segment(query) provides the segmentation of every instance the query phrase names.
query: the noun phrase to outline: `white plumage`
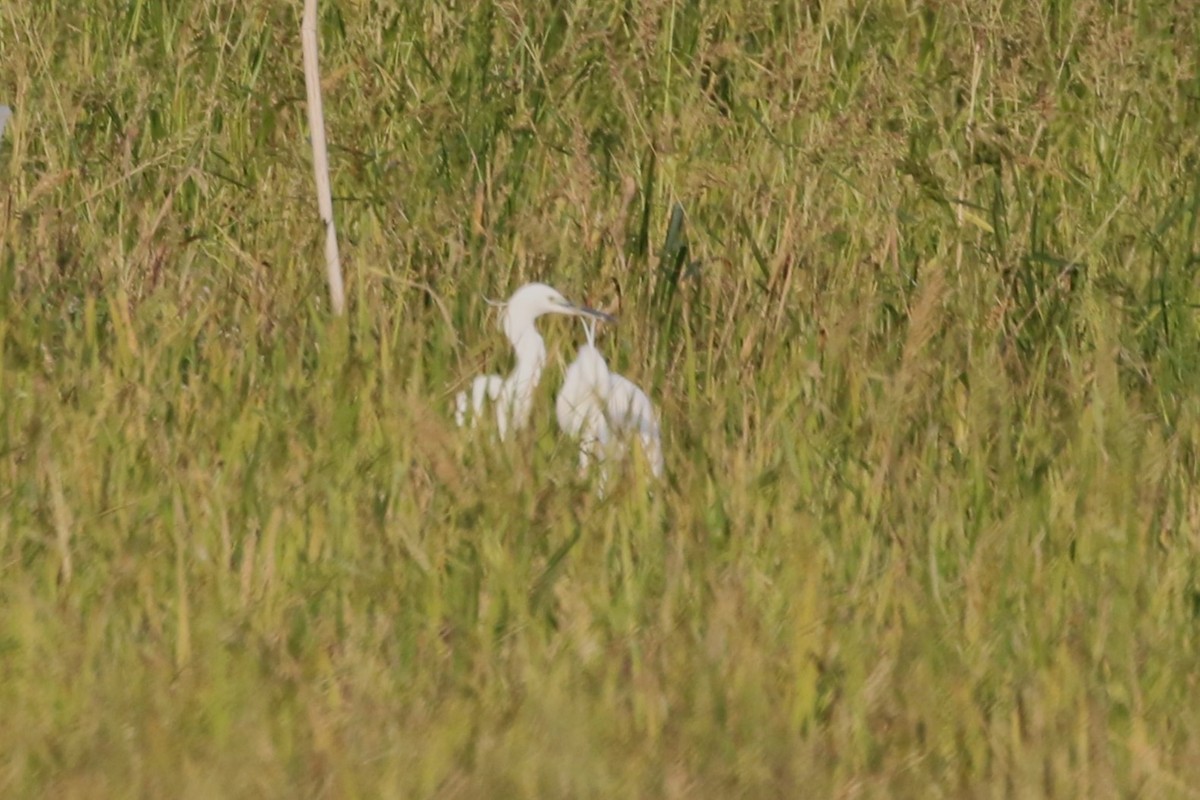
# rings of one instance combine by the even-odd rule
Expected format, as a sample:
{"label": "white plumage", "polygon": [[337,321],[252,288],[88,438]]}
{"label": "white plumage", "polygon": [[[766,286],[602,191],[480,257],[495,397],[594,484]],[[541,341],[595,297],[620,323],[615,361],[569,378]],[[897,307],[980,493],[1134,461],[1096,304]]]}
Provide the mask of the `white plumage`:
{"label": "white plumage", "polygon": [[503,379],[493,374],[478,376],[473,380],[470,396],[463,390],[455,398],[455,418],[460,427],[469,422],[474,425],[476,417],[481,415],[486,399],[492,400],[495,406],[499,437],[504,440],[510,430],[519,430],[527,424],[531,413],[533,396],[545,364],[546,350],[544,341],[534,325],[537,318],[545,314],[582,316],[613,321],[612,317],[595,310],[581,307],[569,302],[556,289],[541,283],[532,283],[519,287],[503,306],[501,325],[515,352],[516,362],[514,369]]}
{"label": "white plumage", "polygon": [[[594,323],[584,320],[587,343],[580,347],[575,360],[568,366],[562,387],[556,401],[556,415],[560,426],[566,433],[579,440],[581,469],[587,469],[592,459],[605,460],[623,458],[627,440],[637,435],[653,475],[657,478],[662,476],[664,465],[661,443],[661,432],[656,409],[643,390],[626,377],[611,371],[594,343]],[[607,474],[602,468],[601,478]]]}

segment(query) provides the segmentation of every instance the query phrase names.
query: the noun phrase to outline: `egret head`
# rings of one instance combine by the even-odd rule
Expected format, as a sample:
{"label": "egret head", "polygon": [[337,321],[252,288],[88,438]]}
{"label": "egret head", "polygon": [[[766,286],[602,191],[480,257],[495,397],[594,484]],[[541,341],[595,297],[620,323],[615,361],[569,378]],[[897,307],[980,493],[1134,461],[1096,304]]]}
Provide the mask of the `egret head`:
{"label": "egret head", "polygon": [[545,314],[556,314],[587,317],[608,322],[615,322],[614,318],[602,312],[573,304],[554,288],[542,283],[530,283],[519,288],[504,305],[502,324],[506,334],[514,341],[520,332],[533,324],[534,320]]}

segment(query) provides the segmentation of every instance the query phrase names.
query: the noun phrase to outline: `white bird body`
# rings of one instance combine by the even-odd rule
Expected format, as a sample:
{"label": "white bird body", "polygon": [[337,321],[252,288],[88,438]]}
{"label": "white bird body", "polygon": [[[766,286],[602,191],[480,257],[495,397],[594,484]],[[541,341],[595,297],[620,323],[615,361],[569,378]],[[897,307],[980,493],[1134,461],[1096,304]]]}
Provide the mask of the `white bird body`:
{"label": "white bird body", "polygon": [[603,460],[623,458],[627,439],[634,434],[638,436],[652,473],[656,478],[661,477],[664,466],[661,444],[661,433],[656,411],[648,396],[628,378],[610,370],[606,361],[594,346],[594,325],[584,321],[588,341],[580,349],[565,373],[564,383],[556,401],[556,415],[560,426],[565,432],[580,440],[580,468],[586,471],[593,457]]}
{"label": "white bird body", "polygon": [[496,407],[498,429],[501,440],[505,439],[510,426],[514,431],[523,428],[531,417],[533,396],[544,368],[546,353],[544,340],[533,326],[532,318],[524,325],[513,325],[511,316],[506,308],[504,320],[504,326],[516,353],[516,366],[502,385]]}
{"label": "white bird body", "polygon": [[661,444],[661,431],[656,411],[651,401],[644,391],[630,380],[620,374],[612,373],[610,377],[610,390],[607,407],[609,425],[614,430],[626,436],[636,433],[640,440],[652,473],[657,479],[662,476],[664,465]]}
{"label": "white bird body", "polygon": [[564,376],[564,383],[556,399],[556,416],[560,426],[567,434],[580,440],[580,469],[586,470],[597,447],[606,450],[611,442],[611,433],[608,423],[606,398],[610,395],[611,374],[604,359],[592,342],[591,328],[585,325],[588,331],[588,342],[580,347],[575,359],[568,367]]}
{"label": "white bird body", "polygon": [[516,363],[512,372],[503,379],[496,375],[484,375],[473,379],[470,399],[465,391],[456,395],[455,410],[456,421],[460,427],[470,421],[472,425],[482,412],[486,397],[494,402],[499,436],[503,441],[510,430],[519,430],[527,424],[532,412],[533,396],[544,368],[546,357],[545,343],[533,324],[539,316],[552,313],[573,316],[585,316],[613,321],[607,314],[570,303],[556,289],[541,283],[532,283],[518,288],[504,305],[500,324],[515,352]]}

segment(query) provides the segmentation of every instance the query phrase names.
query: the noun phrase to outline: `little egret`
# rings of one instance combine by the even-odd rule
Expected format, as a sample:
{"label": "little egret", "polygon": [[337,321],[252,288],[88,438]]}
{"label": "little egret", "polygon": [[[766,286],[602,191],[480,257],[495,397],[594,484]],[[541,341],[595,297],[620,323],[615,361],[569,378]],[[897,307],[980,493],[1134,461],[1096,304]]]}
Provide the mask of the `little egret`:
{"label": "little egret", "polygon": [[544,341],[535,328],[534,321],[545,313],[589,317],[610,322],[616,321],[608,314],[572,304],[558,291],[543,283],[531,283],[518,288],[503,306],[501,325],[515,352],[516,364],[512,372],[505,378],[495,375],[482,375],[473,380],[470,398],[465,391],[456,395],[455,410],[456,422],[461,426],[481,413],[486,397],[495,403],[499,437],[504,441],[509,430],[517,430],[525,426],[531,413],[533,396],[545,364],[546,350]]}
{"label": "little egret", "polygon": [[606,362],[594,345],[594,323],[585,320],[584,325],[587,341],[579,349],[575,359],[566,370],[563,384],[556,399],[556,414],[559,425],[568,435],[579,440],[581,471],[586,471],[598,447],[601,451],[601,458],[611,439],[611,432],[608,424],[606,399],[610,396],[611,376]]}
{"label": "little egret", "polygon": [[563,430],[580,441],[580,467],[586,470],[593,455],[602,460],[610,456],[620,458],[625,448],[624,440],[634,434],[638,435],[653,476],[661,478],[664,464],[661,446],[661,433],[656,411],[648,396],[628,378],[611,371],[594,344],[594,324],[584,320],[587,340],[566,372],[563,386],[556,401],[556,417]]}

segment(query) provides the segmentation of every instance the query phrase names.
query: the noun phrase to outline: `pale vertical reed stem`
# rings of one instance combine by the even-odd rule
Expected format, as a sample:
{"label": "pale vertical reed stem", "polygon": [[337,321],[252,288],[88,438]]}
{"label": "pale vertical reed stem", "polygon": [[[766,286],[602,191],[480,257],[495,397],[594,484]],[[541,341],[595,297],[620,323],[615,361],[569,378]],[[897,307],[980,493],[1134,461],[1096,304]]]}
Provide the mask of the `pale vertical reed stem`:
{"label": "pale vertical reed stem", "polygon": [[342,315],[345,306],[344,290],[336,232],[333,214],[323,110],[320,87],[317,29],[317,0],[306,0],[302,24],[302,41],[307,97],[308,116],[313,153],[313,165],[317,191],[318,208],[326,230],[325,256],[331,301],[335,314]]}

